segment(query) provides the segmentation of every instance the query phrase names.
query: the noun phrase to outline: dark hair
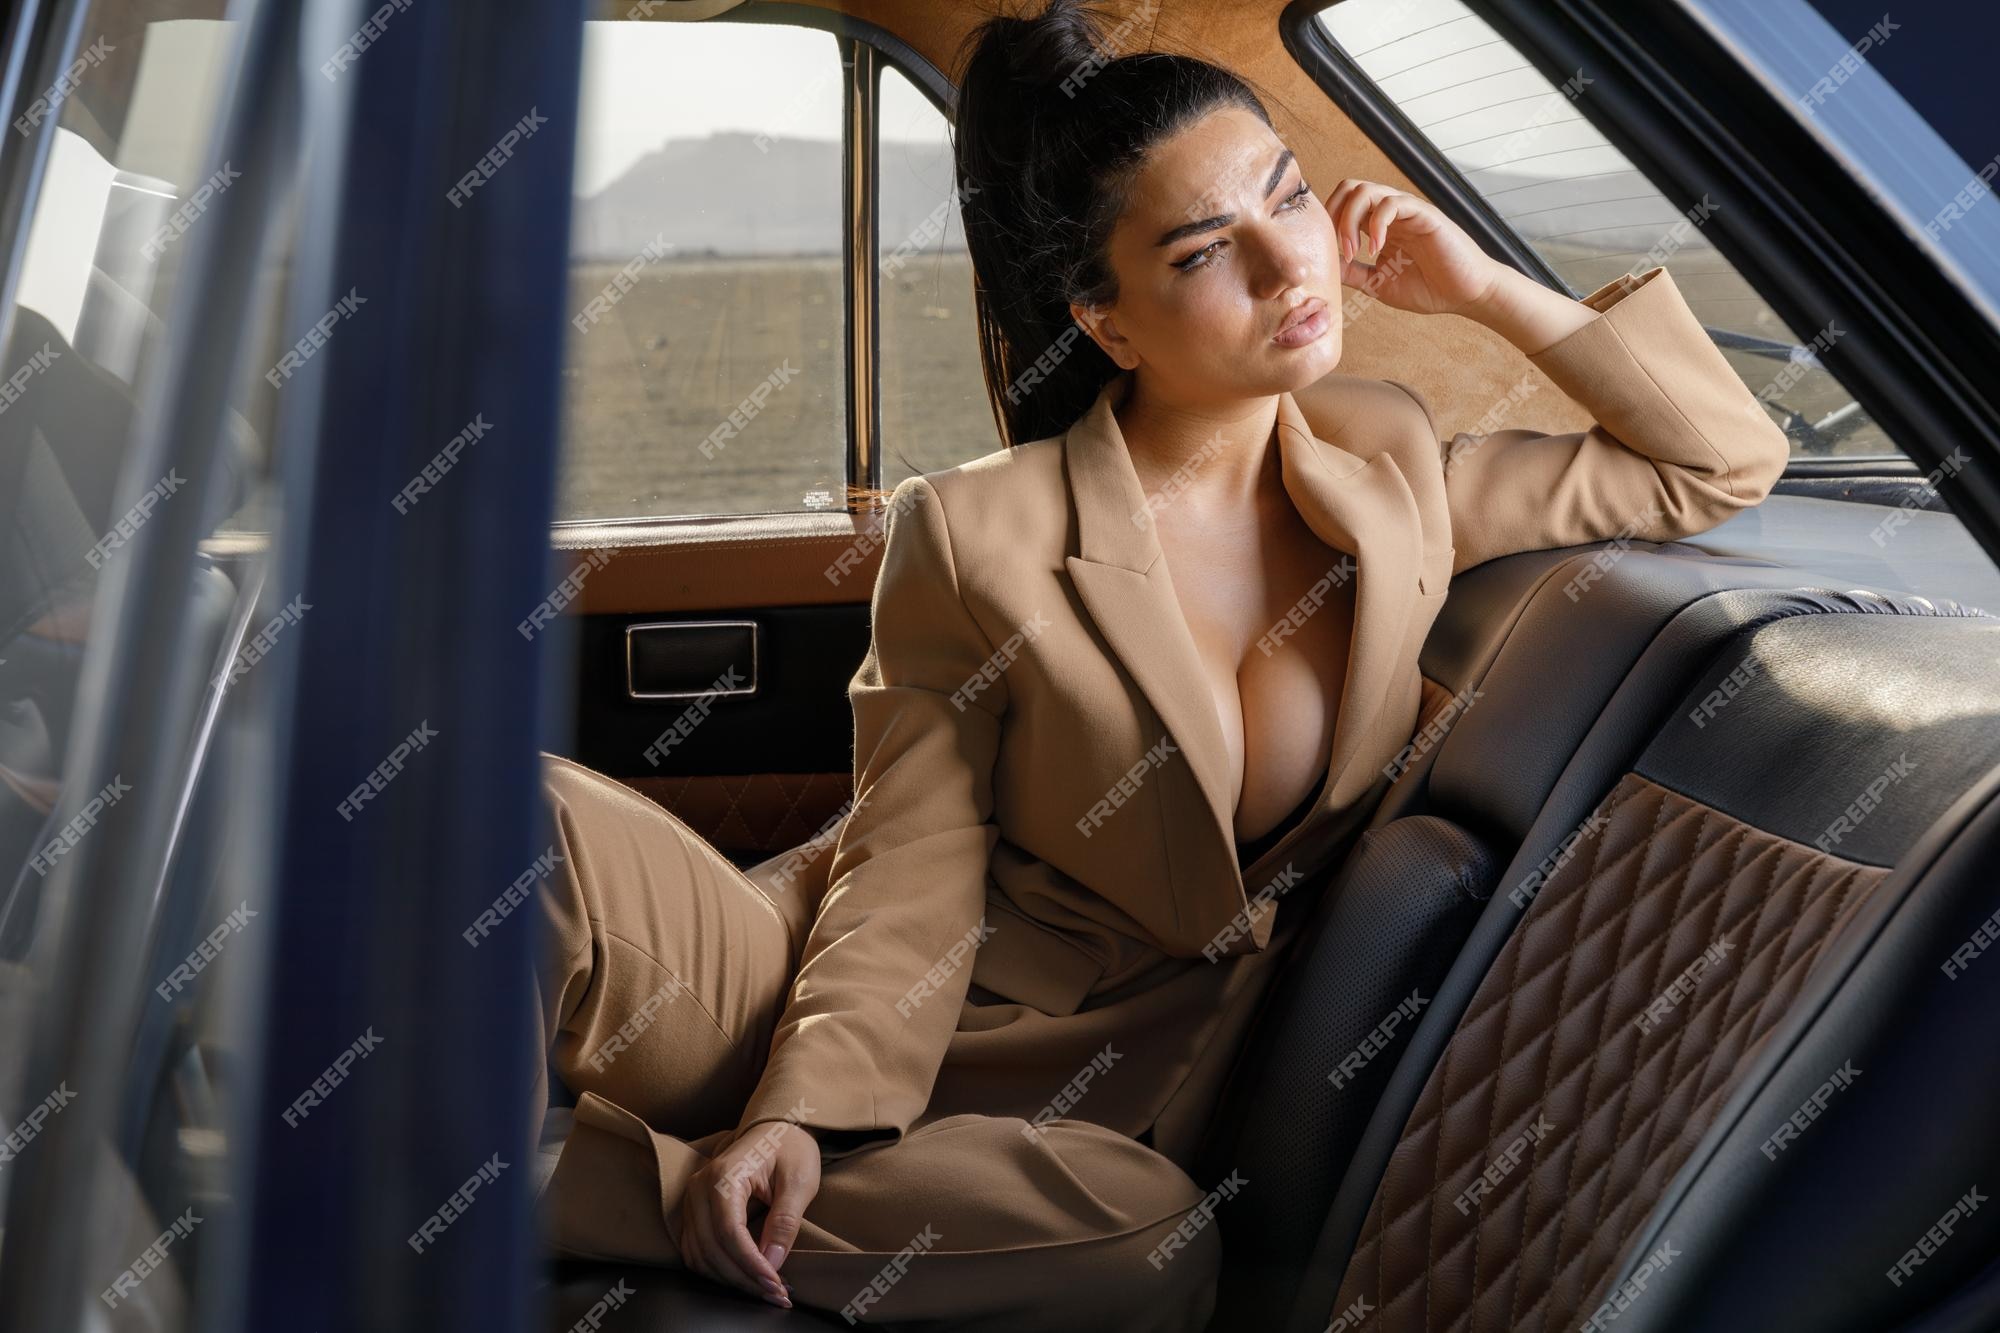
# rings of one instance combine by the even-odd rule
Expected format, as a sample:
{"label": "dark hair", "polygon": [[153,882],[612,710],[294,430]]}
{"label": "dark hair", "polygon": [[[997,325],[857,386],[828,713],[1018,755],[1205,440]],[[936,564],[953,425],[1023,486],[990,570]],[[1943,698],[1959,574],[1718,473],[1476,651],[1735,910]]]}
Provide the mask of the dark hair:
{"label": "dark hair", "polygon": [[1219,107],[1238,106],[1271,123],[1262,101],[1238,75],[1198,58],[1157,52],[1118,55],[1152,36],[1141,20],[1159,0],[1147,0],[1122,24],[1075,0],[1052,0],[1035,19],[996,15],[970,33],[962,49],[953,147],[964,233],[972,264],[980,352],[990,401],[1003,442],[1009,447],[1063,432],[1085,412],[1119,367],[1073,319],[1068,306],[1111,303],[1119,292],[1106,255],[1110,234],[1127,204],[1130,184],[1152,146]]}

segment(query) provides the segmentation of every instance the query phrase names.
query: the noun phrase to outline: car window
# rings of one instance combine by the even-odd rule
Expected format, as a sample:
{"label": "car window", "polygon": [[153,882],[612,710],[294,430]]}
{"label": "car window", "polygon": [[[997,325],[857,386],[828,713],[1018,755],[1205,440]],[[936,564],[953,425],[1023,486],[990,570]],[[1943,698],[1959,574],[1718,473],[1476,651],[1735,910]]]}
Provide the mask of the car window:
{"label": "car window", "polygon": [[946,117],[901,73],[890,66],[881,74],[879,179],[880,195],[881,420],[884,488],[892,488],[907,476],[950,467],[1000,447],[979,361],[971,264],[953,181],[953,156]]}
{"label": "car window", "polygon": [[572,233],[571,325],[564,374],[564,452],[558,518],[573,520],[812,510],[840,501],[847,435],[842,176],[843,70],[836,38],[825,31],[769,23],[605,21],[587,23]]}
{"label": "car window", "polygon": [[[604,21],[587,24],[572,242],[572,317],[565,371],[565,437],[558,519],[576,521],[837,509],[866,478],[850,474],[850,286],[845,245],[843,65],[841,44],[828,32],[775,23]],[[970,260],[964,244],[946,115],[906,74],[880,59],[874,136],[856,151],[871,154],[876,194],[877,390],[882,487],[990,452],[999,445],[979,363]]]}
{"label": "car window", "polygon": [[1836,322],[1812,331],[1790,329],[1709,241],[1702,225],[1719,204],[1701,199],[1685,211],[1670,201],[1584,117],[1577,103],[1590,95],[1587,70],[1555,84],[1460,0],[1344,0],[1317,15],[1327,34],[1367,79],[1517,235],[1579,295],[1622,275],[1662,264],[1744,382],[1786,430],[1795,456],[1893,456],[1896,448],[1816,356],[1847,332]]}

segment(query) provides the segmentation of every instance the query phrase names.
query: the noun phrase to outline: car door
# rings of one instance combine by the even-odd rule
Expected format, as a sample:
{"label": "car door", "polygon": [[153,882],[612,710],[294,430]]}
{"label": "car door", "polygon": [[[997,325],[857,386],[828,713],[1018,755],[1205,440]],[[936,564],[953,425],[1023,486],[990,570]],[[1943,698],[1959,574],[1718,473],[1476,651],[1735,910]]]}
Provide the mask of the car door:
{"label": "car door", "polygon": [[286,25],[255,8],[84,3],[17,6],[8,35],[0,313],[7,368],[0,404],[0,979],[0,1114],[6,1125],[0,1325],[77,1328],[97,1309],[112,1327],[178,1327],[188,1314],[203,1261],[225,1249],[234,1214],[218,1101],[216,982],[255,967],[268,895],[220,872],[218,855],[260,806],[222,797],[240,772],[223,700],[270,644],[249,648],[264,582],[261,561],[242,559],[245,528],[268,527],[274,402],[250,386],[288,262],[289,119],[274,115],[253,128],[231,115],[260,85],[243,74]]}
{"label": "car door", "polygon": [[[521,1164],[537,1053],[525,1038],[535,939],[521,920],[471,946],[462,933],[534,856],[543,642],[514,628],[550,596],[547,571],[572,140],[539,128],[573,121],[582,7],[489,8],[63,0],[14,7],[0,89],[11,127],[0,154],[0,347],[0,882],[0,1327],[518,1329],[535,1323],[532,1198],[518,1169],[471,1205],[469,1191]],[[509,428],[456,476],[439,473],[456,430],[483,412]],[[409,505],[410,478],[449,480]]]}
{"label": "car door", "polygon": [[[1663,194],[1686,224],[1652,231],[1654,245],[1708,270],[1706,322],[1761,401],[1794,437],[1794,457],[1779,492],[1955,515],[1988,551],[1990,482],[1967,462],[1993,441],[1995,407],[1983,368],[2000,350],[1994,327],[1996,220],[1980,203],[1994,174],[1989,108],[1976,55],[1991,43],[1991,14],[1954,15],[1950,23],[1909,25],[1845,0],[1766,6],[1707,0],[1630,12],[1556,15],[1543,6],[1496,0],[1468,19],[1454,0],[1426,0],[1462,29],[1487,24],[1486,48],[1458,60],[1500,59],[1546,87],[1575,89],[1567,108],[1541,109],[1530,126],[1505,124],[1515,111],[1493,112],[1509,135],[1470,150],[1489,155],[1520,147],[1524,127],[1536,173],[1589,147],[1620,175],[1591,175],[1553,211],[1512,220],[1521,235],[1625,220],[1598,210],[1655,206],[1639,200],[1577,208],[1590,195]],[[1541,196],[1493,193],[1482,210],[1488,216],[1550,202],[1546,183]],[[1476,105],[1493,97],[1486,84],[1461,92]],[[1324,21],[1336,26],[1355,0],[1343,0]],[[1782,328],[1777,348],[1752,345]],[[1866,532],[1871,554],[1889,543]]]}

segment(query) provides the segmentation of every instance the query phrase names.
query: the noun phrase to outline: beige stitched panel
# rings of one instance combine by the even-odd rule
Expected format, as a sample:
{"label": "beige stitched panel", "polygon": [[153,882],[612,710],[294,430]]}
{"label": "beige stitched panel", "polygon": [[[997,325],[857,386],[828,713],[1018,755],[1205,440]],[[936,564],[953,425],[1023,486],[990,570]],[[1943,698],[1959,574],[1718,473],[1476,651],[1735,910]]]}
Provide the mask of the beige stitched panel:
{"label": "beige stitched panel", "polygon": [[[1600,808],[1602,821],[1544,886],[1494,963],[1422,1092],[1379,1187],[1334,1307],[1337,1314],[1362,1299],[1379,1309],[1370,1329],[1504,1333],[1575,1328],[1592,1313],[1630,1240],[1812,972],[1823,947],[1887,874],[1767,833],[1630,773]],[[1665,1011],[1658,1004],[1706,951],[1727,943]],[[1483,1176],[1485,1191],[1461,1210],[1457,1201]]]}

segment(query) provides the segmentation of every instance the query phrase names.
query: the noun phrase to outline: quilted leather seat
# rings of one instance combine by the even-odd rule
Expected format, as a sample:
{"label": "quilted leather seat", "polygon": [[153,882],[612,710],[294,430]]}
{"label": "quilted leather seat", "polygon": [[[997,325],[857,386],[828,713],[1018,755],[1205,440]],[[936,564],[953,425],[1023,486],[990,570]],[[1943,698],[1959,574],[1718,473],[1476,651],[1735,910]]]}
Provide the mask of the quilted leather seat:
{"label": "quilted leather seat", "polygon": [[[2000,622],[1919,614],[1786,614],[1728,636],[1631,765],[1594,801],[1558,785],[1417,1028],[1342,1183],[1290,1326],[1319,1329],[1364,1316],[1376,1330],[1894,1328],[1946,1303],[2000,1252],[2000,1210],[1979,1208],[1979,1189],[2000,1170],[2000,1067],[1974,1053],[2000,1007],[2000,968],[1966,952],[2000,905],[1989,869],[1999,850]],[[1585,769],[1621,747],[1621,697],[1571,764]]]}
{"label": "quilted leather seat", "polygon": [[[1575,830],[1627,772],[1730,636],[1784,617],[1821,616],[1849,626],[1864,618],[1974,615],[1939,597],[1815,588],[1802,570],[1721,549],[1633,544],[1596,578],[1585,597],[1564,594],[1579,570],[1599,560],[1593,548],[1528,553],[1462,575],[1423,655],[1427,694],[1468,700],[1441,744],[1420,755],[1394,789],[1275,986],[1232,1077],[1198,1180],[1218,1179],[1237,1166],[1251,1179],[1222,1230],[1227,1255],[1218,1310],[1259,1326],[1323,1329],[1368,1308],[1333,1303],[1375,1184],[1460,1012],[1522,913],[1442,908],[1449,885],[1463,884],[1465,897],[1485,899],[1500,863],[1519,877]],[[1851,506],[1785,501],[1803,510],[1792,546],[1839,546],[1861,512]],[[1895,589],[1903,576],[1880,561],[1843,571]],[[1894,727],[1893,708],[1873,716],[1876,727]],[[1439,985],[1461,947],[1471,956]],[[1440,1019],[1427,1016],[1438,1000],[1450,1006]],[[1726,543],[1730,524],[1703,539]],[[1404,836],[1416,824],[1429,827],[1421,840]],[[1385,1097],[1397,1108],[1369,1118]],[[1413,1011],[1430,1025],[1399,1021]],[[1961,789],[1978,775],[1959,772]]]}

